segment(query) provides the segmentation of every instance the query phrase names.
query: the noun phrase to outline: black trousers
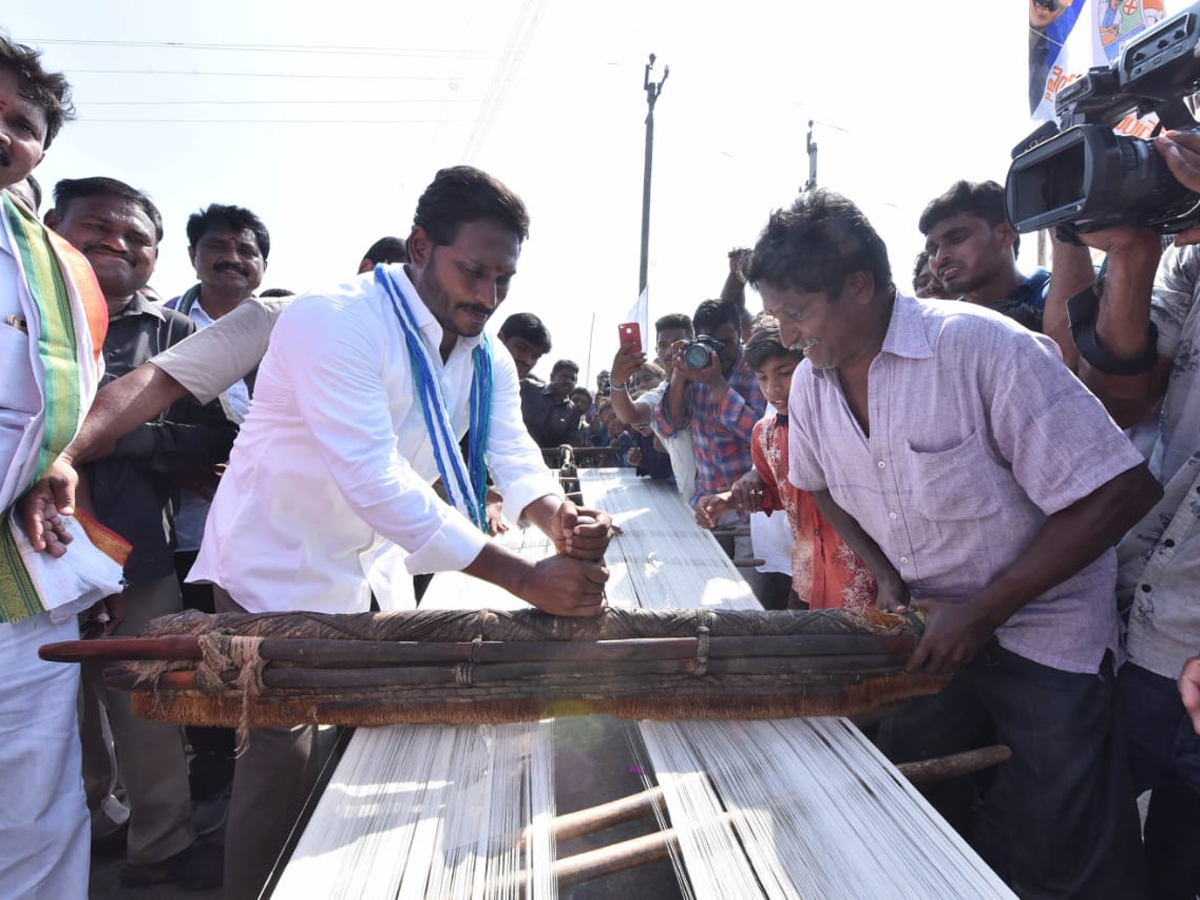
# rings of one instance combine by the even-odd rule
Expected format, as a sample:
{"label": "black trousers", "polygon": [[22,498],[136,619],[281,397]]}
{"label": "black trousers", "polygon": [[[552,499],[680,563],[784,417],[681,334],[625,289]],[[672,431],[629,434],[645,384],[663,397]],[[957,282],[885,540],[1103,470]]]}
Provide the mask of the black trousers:
{"label": "black trousers", "polygon": [[[236,741],[234,729],[186,725],[185,730],[193,751],[189,772],[193,801],[199,801],[219,793],[233,781]],[[198,551],[182,551],[175,554],[175,568],[185,609],[193,609],[212,614],[215,610],[211,584],[188,584],[185,580],[198,555]]]}
{"label": "black trousers", "polygon": [[1152,791],[1144,827],[1144,840],[1152,897],[1157,900],[1190,900],[1200,894],[1200,740],[1182,703],[1175,680],[1126,663],[1119,673],[1117,689],[1135,789]]}
{"label": "black trousers", "polygon": [[1146,876],[1135,797],[1117,717],[1111,659],[1106,657],[1099,675],[1081,675],[1050,668],[993,645],[962,671],[943,695],[919,699],[880,723],[876,740],[883,752],[898,762],[944,755],[996,740],[1012,748],[1013,758],[973,783],[966,779],[934,787],[926,796],[969,840],[984,859],[1023,898],[1076,898],[1125,900],[1147,897]]}

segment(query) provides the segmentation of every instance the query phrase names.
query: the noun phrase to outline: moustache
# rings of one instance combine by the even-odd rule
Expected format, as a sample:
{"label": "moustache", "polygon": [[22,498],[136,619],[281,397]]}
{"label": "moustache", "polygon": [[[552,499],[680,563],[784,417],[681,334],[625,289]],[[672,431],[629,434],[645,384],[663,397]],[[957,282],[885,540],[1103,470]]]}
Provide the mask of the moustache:
{"label": "moustache", "polygon": [[487,318],[491,316],[494,310],[482,305],[465,305],[460,308],[471,313],[477,314]]}
{"label": "moustache", "polygon": [[1044,9],[1048,12],[1052,13],[1057,11],[1059,7],[1059,3],[1058,0],[1032,0],[1035,5]]}
{"label": "moustache", "polygon": [[87,244],[82,249],[82,253],[87,256],[94,252],[99,252],[106,255],[118,257],[126,262],[132,267],[136,267],[137,263],[136,259],[132,254],[125,252],[117,251],[100,244]]}
{"label": "moustache", "polygon": [[248,275],[247,271],[242,267],[233,263],[218,263],[213,267],[215,271],[219,272],[226,271],[233,271],[244,276]]}

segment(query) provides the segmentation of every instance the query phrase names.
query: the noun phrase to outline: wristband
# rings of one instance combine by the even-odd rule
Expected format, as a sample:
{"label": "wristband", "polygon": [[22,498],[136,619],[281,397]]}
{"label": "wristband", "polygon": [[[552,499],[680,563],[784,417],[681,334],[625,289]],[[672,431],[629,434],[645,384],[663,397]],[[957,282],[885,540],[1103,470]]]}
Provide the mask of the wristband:
{"label": "wristband", "polygon": [[1157,344],[1158,330],[1154,322],[1148,322],[1147,348],[1140,356],[1129,359],[1114,356],[1100,344],[1095,330],[1099,307],[1099,297],[1094,284],[1067,301],[1068,318],[1076,346],[1081,356],[1094,368],[1106,374],[1124,376],[1142,374],[1154,368],[1158,358]]}
{"label": "wristband", "polygon": [[610,382],[610,390],[614,392],[627,392],[627,384],[622,384],[618,385],[614,383]]}

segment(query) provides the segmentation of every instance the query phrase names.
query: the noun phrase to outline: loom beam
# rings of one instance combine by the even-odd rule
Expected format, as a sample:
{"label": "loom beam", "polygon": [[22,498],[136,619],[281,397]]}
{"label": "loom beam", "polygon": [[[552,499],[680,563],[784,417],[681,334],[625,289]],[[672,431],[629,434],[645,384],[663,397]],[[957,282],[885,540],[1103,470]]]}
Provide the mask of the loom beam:
{"label": "loom beam", "polygon": [[[668,829],[558,860],[554,866],[560,889],[605,877],[663,859],[679,852],[679,835],[675,828]],[[561,842],[603,830],[614,825],[644,817],[666,806],[662,789],[655,787],[643,792],[594,807],[557,817],[553,823],[555,839]],[[1012,758],[1011,749],[1004,745],[993,745],[929,760],[897,764],[896,769],[915,785],[933,783],[991,768]],[[722,813],[721,820],[734,821],[730,813]]]}

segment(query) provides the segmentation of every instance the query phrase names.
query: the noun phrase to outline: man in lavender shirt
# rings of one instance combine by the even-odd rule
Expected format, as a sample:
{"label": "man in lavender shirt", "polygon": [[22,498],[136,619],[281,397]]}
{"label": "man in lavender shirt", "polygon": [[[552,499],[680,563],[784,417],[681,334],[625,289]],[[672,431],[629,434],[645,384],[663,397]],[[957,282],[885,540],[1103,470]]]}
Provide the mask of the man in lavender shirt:
{"label": "man in lavender shirt", "polygon": [[[909,664],[910,671],[959,674],[953,686],[968,711],[985,715],[1014,758],[996,770],[973,836],[980,852],[1022,897],[1140,897],[1146,892],[1137,818],[1123,755],[1113,738],[1113,669],[1117,646],[1114,544],[1162,493],[1137,453],[1094,398],[1064,366],[1054,345],[997,314],[969,305],[914,299],[896,294],[883,242],[853,202],[830,192],[804,193],[790,210],[774,212],[755,249],[748,275],[779,322],[784,343],[806,352],[790,393],[790,479],[815,496],[826,515],[863,559],[881,553],[900,571],[905,586],[880,593],[879,606],[895,609],[911,604],[927,616],[926,631]],[[934,728],[957,728],[957,721],[934,721]]]}

